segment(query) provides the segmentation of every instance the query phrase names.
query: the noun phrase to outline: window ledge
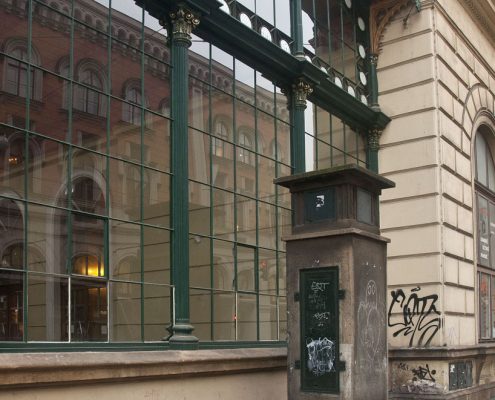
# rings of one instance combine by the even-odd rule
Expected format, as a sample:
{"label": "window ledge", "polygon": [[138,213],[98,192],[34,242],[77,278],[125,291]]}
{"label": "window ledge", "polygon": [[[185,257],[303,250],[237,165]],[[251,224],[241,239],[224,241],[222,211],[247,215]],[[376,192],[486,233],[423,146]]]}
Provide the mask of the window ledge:
{"label": "window ledge", "polygon": [[188,376],[228,374],[279,369],[285,369],[287,360],[287,348],[247,348],[245,349],[226,349],[183,351],[170,350],[164,351],[111,352],[92,352],[0,354],[0,389],[15,387],[58,385],[76,383],[103,382],[151,379],[162,379]]}

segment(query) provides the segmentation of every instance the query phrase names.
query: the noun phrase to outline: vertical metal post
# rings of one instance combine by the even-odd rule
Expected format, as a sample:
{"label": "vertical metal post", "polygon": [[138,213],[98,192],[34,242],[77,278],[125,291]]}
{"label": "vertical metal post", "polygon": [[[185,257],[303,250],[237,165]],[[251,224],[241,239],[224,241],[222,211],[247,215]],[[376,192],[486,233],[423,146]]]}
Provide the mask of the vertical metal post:
{"label": "vertical metal post", "polygon": [[373,127],[368,133],[367,138],[367,159],[368,169],[376,173],[378,173],[379,166],[378,163],[379,137],[380,138],[382,131]]}
{"label": "vertical metal post", "polygon": [[370,94],[369,99],[370,107],[377,111],[381,111],[378,103],[378,85],[377,72],[377,68],[378,54],[370,54],[369,59],[369,88]]}
{"label": "vertical metal post", "polygon": [[299,58],[304,59],[303,40],[302,10],[301,0],[292,0],[290,5],[291,29],[291,34],[293,41],[292,53],[295,57]]}
{"label": "vertical metal post", "polygon": [[305,172],[305,115],[307,97],[313,90],[309,84],[300,78],[296,83],[293,84],[289,95],[290,97],[290,104],[291,120],[292,124],[291,129],[291,162],[294,174]]}
{"label": "vertical metal post", "polygon": [[197,346],[198,339],[192,335],[193,327],[190,323],[189,316],[189,246],[188,183],[188,109],[189,86],[188,77],[188,50],[192,42],[191,33],[193,28],[199,24],[199,19],[189,10],[180,5],[178,9],[170,14],[170,25],[172,72],[172,117],[172,131],[171,164],[173,173],[171,187],[172,247],[172,282],[175,288],[175,300],[174,305],[175,319],[171,328],[172,334],[169,340],[171,346],[177,348],[193,348]]}

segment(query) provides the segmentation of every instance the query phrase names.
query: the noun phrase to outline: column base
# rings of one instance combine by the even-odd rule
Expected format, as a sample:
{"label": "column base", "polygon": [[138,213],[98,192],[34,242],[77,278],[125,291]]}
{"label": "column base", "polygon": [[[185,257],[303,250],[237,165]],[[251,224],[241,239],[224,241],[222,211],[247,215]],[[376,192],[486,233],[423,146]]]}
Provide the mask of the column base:
{"label": "column base", "polygon": [[171,348],[175,349],[192,350],[197,349],[198,345],[199,339],[192,334],[193,326],[187,323],[180,323],[174,325],[169,328],[172,334],[168,340]]}

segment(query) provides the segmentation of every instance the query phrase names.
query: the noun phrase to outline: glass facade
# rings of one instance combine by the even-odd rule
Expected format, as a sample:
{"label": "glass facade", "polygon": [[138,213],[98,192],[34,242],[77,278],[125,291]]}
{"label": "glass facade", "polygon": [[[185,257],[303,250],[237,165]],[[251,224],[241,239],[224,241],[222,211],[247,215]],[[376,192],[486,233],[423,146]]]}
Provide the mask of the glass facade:
{"label": "glass facade", "polygon": [[[180,178],[171,155],[178,122],[173,120],[178,83],[171,80],[174,64],[170,41],[162,22],[144,10],[155,1],[146,1],[143,8],[131,0],[25,0],[0,4],[0,77],[0,342],[135,343],[163,341],[176,316],[177,283],[172,272],[185,266],[173,265],[174,231],[173,182]],[[188,242],[182,244],[188,255],[187,297],[189,318],[199,342],[230,341],[284,341],[286,336],[285,245],[281,238],[291,225],[291,205],[288,191],[273,184],[274,179],[293,172],[294,109],[290,109],[291,97],[265,68],[233,55],[214,40],[194,35],[188,52],[187,123],[188,174],[181,184],[188,187]],[[318,2],[303,2],[304,13],[312,22],[316,36],[309,41],[313,65],[332,67],[325,72],[342,80],[342,94],[363,103],[367,84],[360,79],[360,70],[365,64],[360,45],[366,46],[357,8],[339,0],[326,9],[326,22],[314,18]],[[306,111],[306,170],[352,163],[367,166],[363,130],[335,115],[331,106],[309,101]],[[288,0],[224,1],[220,9],[288,54],[295,44],[290,25],[293,2]],[[326,28],[330,42],[321,39]]]}

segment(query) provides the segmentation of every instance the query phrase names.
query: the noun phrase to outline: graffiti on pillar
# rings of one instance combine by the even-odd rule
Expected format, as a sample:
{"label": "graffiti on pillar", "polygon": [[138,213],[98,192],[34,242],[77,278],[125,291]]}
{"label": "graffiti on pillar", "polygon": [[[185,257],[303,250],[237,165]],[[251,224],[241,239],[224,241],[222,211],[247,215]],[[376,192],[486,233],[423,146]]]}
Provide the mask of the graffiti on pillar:
{"label": "graffiti on pillar", "polygon": [[335,351],[335,346],[334,342],[325,337],[323,338],[313,339],[309,338],[306,345],[308,357],[307,364],[308,369],[316,376],[320,376],[326,373],[334,371]]}
{"label": "graffiti on pillar", "polygon": [[359,340],[364,351],[362,355],[362,358],[367,368],[381,369],[385,367],[384,363],[379,360],[384,357],[380,352],[382,349],[385,339],[383,331],[377,327],[383,326],[385,319],[384,313],[378,306],[378,288],[375,280],[369,280],[366,285],[364,298],[359,302],[358,313],[358,332]]}
{"label": "graffiti on pillar", "polygon": [[[441,326],[440,312],[436,310],[436,303],[439,295],[433,294],[421,297],[419,293],[421,289],[419,286],[410,290],[409,295],[406,295],[402,289],[395,290],[391,292],[392,299],[390,305],[388,315],[388,326],[395,329],[392,336],[396,337],[402,335],[409,338],[409,347],[415,347],[428,346]],[[394,321],[393,316],[398,314],[400,316],[398,321]]]}
{"label": "graffiti on pillar", "polygon": [[428,364],[424,365],[426,367],[418,366],[418,368],[414,368],[412,369],[413,377],[413,381],[421,380],[425,380],[433,382],[435,382],[434,374],[435,375],[436,374],[436,370],[432,369],[431,371]]}

